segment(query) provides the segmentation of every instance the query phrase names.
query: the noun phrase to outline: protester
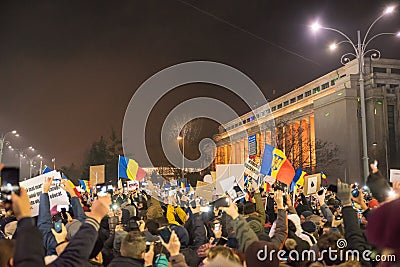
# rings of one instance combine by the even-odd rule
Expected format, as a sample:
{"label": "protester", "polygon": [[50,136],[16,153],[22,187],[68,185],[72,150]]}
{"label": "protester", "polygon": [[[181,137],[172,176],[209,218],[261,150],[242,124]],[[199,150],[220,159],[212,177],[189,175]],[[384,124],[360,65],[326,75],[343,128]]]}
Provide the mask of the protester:
{"label": "protester", "polygon": [[[65,179],[61,181],[60,187],[67,192],[71,210],[58,212],[56,207],[51,207],[49,192],[54,185],[51,177],[44,179],[37,222],[32,218],[29,198],[25,189],[21,188],[20,195],[12,194],[12,204],[8,203],[0,221],[3,238],[15,240],[0,240],[0,266],[154,266],[158,267],[243,266],[376,266],[375,262],[354,255],[370,251],[375,260],[380,256],[397,256],[396,260],[382,263],[378,266],[397,266],[400,255],[399,232],[400,184],[395,182],[392,189],[379,171],[373,165],[368,184],[372,187],[370,193],[337,180],[337,193],[326,189],[316,194],[308,195],[300,190],[297,194],[289,192],[283,184],[276,183],[276,188],[261,193],[260,186],[253,180],[246,189],[248,197],[234,201],[228,195],[218,196],[227,200],[226,205],[214,206],[216,202],[207,203],[188,190],[180,190],[179,195],[166,195],[160,185],[153,185],[150,181],[148,187],[126,192],[117,189],[111,194],[77,194],[73,184]],[[349,258],[340,257],[332,258],[325,252],[331,249],[337,250],[337,255],[352,252]],[[293,253],[314,253],[314,258],[293,258]],[[388,198],[388,190],[392,191],[392,199]],[[56,230],[55,225],[60,222],[60,229]],[[271,250],[277,252],[270,255]],[[366,236],[363,230],[366,226]],[[359,194],[352,194],[354,190]]]}

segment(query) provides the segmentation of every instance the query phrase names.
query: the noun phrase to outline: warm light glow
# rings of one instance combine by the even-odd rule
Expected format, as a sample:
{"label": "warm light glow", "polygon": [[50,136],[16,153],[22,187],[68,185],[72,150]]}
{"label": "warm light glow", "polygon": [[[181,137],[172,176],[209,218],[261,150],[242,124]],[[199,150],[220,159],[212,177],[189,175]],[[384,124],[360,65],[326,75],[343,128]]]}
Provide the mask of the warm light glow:
{"label": "warm light glow", "polygon": [[17,134],[14,135],[17,137],[21,136],[17,133]]}
{"label": "warm light glow", "polygon": [[398,37],[400,37],[400,31],[395,35]]}
{"label": "warm light glow", "polygon": [[10,133],[15,134],[17,134],[17,132],[18,131],[14,130]]}
{"label": "warm light glow", "polygon": [[32,151],[36,150],[31,146],[28,148]]}
{"label": "warm light glow", "polygon": [[179,141],[183,139],[183,137],[182,136],[178,136],[177,139]]}
{"label": "warm light glow", "polygon": [[318,31],[321,27],[321,26],[318,22],[314,22],[311,26],[311,30],[314,32]]}
{"label": "warm light glow", "polygon": [[393,13],[393,12],[395,9],[395,7],[394,6],[390,6],[385,9],[384,14],[388,14]]}
{"label": "warm light glow", "polygon": [[329,49],[333,51],[334,50],[337,48],[337,44],[336,43],[332,43],[331,45],[330,43]]}
{"label": "warm light glow", "polygon": [[8,146],[9,149],[12,150],[13,150],[13,147],[12,146]]}

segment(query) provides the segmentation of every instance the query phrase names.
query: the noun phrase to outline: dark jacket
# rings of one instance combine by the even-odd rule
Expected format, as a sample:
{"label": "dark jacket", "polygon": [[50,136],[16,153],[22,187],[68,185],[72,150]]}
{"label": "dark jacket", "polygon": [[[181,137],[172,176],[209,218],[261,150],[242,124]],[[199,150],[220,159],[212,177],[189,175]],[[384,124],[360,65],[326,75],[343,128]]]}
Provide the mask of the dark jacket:
{"label": "dark jacket", "polygon": [[189,234],[189,246],[197,250],[199,247],[207,242],[206,235],[206,229],[203,221],[200,214],[196,213],[197,214],[191,214],[188,220],[185,225],[185,227],[187,230]]}
{"label": "dark jacket", "polygon": [[127,257],[120,256],[113,259],[108,266],[109,267],[136,267],[134,266],[140,267],[144,267],[144,260],[142,259],[135,259],[128,257]]}
{"label": "dark jacket", "polygon": [[[44,260],[45,252],[42,244],[43,242],[41,232],[34,225],[32,218],[23,218],[18,222],[16,244],[14,255],[14,265],[20,267],[32,267],[30,266],[40,267],[45,266]],[[88,218],[75,235],[73,239],[69,243],[65,249],[56,260],[46,267],[64,267],[62,266],[77,267],[83,266],[88,262],[90,253],[93,249],[98,233],[99,225],[97,221],[91,218]]]}
{"label": "dark jacket", "polygon": [[387,197],[387,192],[391,189],[387,180],[382,174],[379,170],[378,172],[370,174],[367,179],[367,185],[369,188],[371,192],[373,197],[377,199],[380,203],[385,201]]}
{"label": "dark jacket", "polygon": [[[356,211],[350,206],[346,206],[348,207],[343,207],[342,212],[345,231],[345,238],[347,241],[347,250],[355,250],[359,251],[360,255],[366,250],[371,250],[371,247],[359,226]],[[363,260],[363,257],[360,257],[360,262],[362,266],[372,266],[370,262]]]}
{"label": "dark jacket", "polygon": [[52,221],[52,219],[50,211],[50,203],[48,193],[42,193],[40,196],[38,223],[37,225],[39,229],[42,234],[43,240],[43,244],[46,250],[46,255],[57,255],[56,250],[57,242],[51,230],[53,226]]}

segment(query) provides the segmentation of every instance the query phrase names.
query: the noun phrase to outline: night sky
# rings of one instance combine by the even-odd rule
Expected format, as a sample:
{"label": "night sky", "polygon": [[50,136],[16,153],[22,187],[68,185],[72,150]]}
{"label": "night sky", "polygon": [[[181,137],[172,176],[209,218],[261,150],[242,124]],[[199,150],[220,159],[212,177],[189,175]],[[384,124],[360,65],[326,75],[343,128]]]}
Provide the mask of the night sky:
{"label": "night sky", "polygon": [[[317,35],[312,34],[307,26],[317,19],[324,25],[341,29],[355,39],[358,27],[364,32],[372,20],[379,15],[390,1],[321,1],[292,1],[288,0],[272,1],[193,1],[173,0],[151,1],[88,1],[56,0],[40,1],[10,1],[0,1],[0,133],[17,128],[23,138],[10,140],[14,146],[22,148],[33,144],[48,160],[56,156],[58,166],[74,163],[80,165],[89,146],[102,135],[108,136],[114,127],[120,136],[124,113],[131,97],[142,82],[165,67],[190,60],[209,60],[228,64],[242,71],[255,81],[263,91],[267,99],[272,99],[308,82],[340,66],[339,60],[342,53],[351,50],[345,46],[334,53],[328,51],[327,46],[333,41],[343,40],[334,33],[322,31]],[[156,162],[161,157],[159,135],[162,121],[171,109],[182,101],[197,96],[208,96],[223,100],[240,114],[249,110],[244,103],[224,89],[212,85],[196,84],[177,88],[158,103],[148,122],[148,143]],[[400,58],[400,40],[393,37],[385,37],[373,43],[381,50],[383,58]],[[400,28],[400,10],[380,21],[375,32],[397,32]],[[218,129],[215,123],[205,122],[211,127],[203,127],[202,136],[210,136]],[[12,154],[7,152],[5,162],[12,162]]]}

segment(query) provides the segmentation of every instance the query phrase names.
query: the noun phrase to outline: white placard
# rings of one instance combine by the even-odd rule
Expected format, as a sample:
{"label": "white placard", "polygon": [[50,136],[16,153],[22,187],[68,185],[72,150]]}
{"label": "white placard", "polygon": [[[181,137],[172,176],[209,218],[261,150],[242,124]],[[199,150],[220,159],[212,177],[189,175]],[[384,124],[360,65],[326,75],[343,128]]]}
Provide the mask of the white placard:
{"label": "white placard", "polygon": [[131,181],[127,181],[127,187],[128,191],[133,191],[138,189],[139,187],[139,182],[135,180],[129,180]]}
{"label": "white placard", "polygon": [[247,175],[247,176],[252,178],[255,180],[257,180],[260,174],[260,170],[261,166],[249,158],[248,158],[244,165],[244,171]]}
{"label": "white placard", "polygon": [[400,170],[396,169],[390,169],[390,182],[400,182]]}
{"label": "white placard", "polygon": [[[33,217],[38,215],[39,211],[40,195],[42,194],[44,179],[47,177],[53,177],[56,179],[61,179],[60,173],[56,171],[52,171],[45,174],[40,175],[22,182],[20,182],[20,186],[25,188],[29,197],[30,201],[31,209],[31,216]],[[59,187],[55,186],[51,186],[51,187],[48,193],[50,202],[50,209],[57,205],[69,205],[69,201],[67,195],[65,191]]]}
{"label": "white placard", "polygon": [[225,192],[221,187],[219,182],[217,181],[227,179],[232,177],[236,178],[236,182],[241,186],[239,187],[244,188],[244,165],[242,164],[217,164],[216,167],[216,193],[217,195],[221,195],[225,193]]}

